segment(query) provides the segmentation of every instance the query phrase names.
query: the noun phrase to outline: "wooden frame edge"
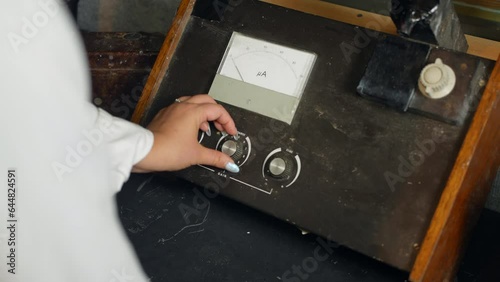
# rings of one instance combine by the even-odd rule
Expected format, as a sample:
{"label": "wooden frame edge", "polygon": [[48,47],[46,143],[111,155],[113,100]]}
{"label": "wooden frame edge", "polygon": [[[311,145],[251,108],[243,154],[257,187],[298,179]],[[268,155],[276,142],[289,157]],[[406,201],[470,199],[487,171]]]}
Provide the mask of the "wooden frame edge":
{"label": "wooden frame edge", "polygon": [[500,162],[500,106],[500,57],[494,69],[465,138],[430,225],[417,257],[410,275],[410,280],[414,282],[427,282],[452,281],[457,269],[457,264],[463,253],[465,247],[463,243],[468,239],[468,234],[476,222],[485,203]]}
{"label": "wooden frame edge", "polygon": [[145,115],[158,91],[162,81],[165,75],[186,26],[192,13],[196,0],[182,0],[180,4],[171,26],[163,44],[153,67],[145,85],[140,98],[132,116],[131,121],[135,123],[141,123]]}

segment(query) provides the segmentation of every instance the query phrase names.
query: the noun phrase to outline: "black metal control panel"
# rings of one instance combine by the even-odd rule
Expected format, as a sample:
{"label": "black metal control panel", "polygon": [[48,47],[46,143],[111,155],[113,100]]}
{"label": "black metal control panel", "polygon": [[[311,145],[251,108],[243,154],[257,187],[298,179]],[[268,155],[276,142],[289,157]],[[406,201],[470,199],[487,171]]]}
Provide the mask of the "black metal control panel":
{"label": "black metal control panel", "polygon": [[[424,115],[420,112],[403,112],[359,95],[357,89],[380,39],[389,35],[376,34],[372,31],[256,1],[244,0],[238,6],[224,14],[224,20],[219,22],[204,18],[202,14],[191,16],[160,87],[142,122],[146,124],[164,107],[169,105],[180,96],[208,93],[233,32],[239,32],[252,37],[316,54],[317,58],[292,122],[288,124],[238,107],[222,103],[232,116],[240,133],[238,138],[225,135],[212,127],[211,137],[203,133],[199,141],[206,147],[220,150],[232,156],[240,167],[240,172],[236,174],[206,166],[193,166],[176,174],[202,187],[212,197],[221,194],[318,235],[404,270],[411,269],[468,127],[468,117],[463,118],[463,123],[452,123]],[[434,53],[451,67],[472,68],[469,58],[480,59],[470,56],[440,49],[429,53],[427,60],[435,62]],[[436,112],[435,101],[420,97],[423,101],[412,99],[424,113]],[[386,77],[388,86],[398,74],[388,71],[379,77]],[[487,73],[491,71],[491,62],[482,59]],[[410,61],[400,63],[409,68],[416,66]],[[460,80],[472,79],[470,76],[461,76]],[[460,75],[464,70],[454,69]],[[366,39],[360,46],[361,37]],[[467,115],[473,112],[471,107]]]}

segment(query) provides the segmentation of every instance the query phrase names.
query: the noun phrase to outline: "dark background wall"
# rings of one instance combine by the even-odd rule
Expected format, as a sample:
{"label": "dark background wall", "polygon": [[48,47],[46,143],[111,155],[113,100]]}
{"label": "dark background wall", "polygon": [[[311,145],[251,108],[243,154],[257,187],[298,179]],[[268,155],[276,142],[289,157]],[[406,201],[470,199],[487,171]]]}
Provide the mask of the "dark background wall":
{"label": "dark background wall", "polygon": [[109,31],[132,32],[158,32],[166,34],[180,2],[180,0],[80,0],[78,4],[77,19],[81,29],[89,31]]}

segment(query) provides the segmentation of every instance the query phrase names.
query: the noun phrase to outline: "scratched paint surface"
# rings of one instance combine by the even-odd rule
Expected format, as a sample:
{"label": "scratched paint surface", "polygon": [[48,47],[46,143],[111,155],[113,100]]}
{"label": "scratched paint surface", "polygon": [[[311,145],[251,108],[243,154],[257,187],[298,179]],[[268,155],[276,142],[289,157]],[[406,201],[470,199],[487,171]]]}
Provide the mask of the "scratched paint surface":
{"label": "scratched paint surface", "polygon": [[[169,175],[165,177],[148,175],[132,175],[117,197],[120,217],[125,230],[133,245],[146,272],[152,281],[283,281],[283,274],[294,265],[301,265],[304,259],[313,256],[314,250],[320,246],[315,235],[302,235],[300,230],[288,224],[219,195],[208,198],[203,190],[187,182]],[[381,263],[342,247],[334,247],[326,260],[318,263],[317,269],[309,274],[309,281],[358,281],[377,282],[405,281],[407,274],[391,268]]]}

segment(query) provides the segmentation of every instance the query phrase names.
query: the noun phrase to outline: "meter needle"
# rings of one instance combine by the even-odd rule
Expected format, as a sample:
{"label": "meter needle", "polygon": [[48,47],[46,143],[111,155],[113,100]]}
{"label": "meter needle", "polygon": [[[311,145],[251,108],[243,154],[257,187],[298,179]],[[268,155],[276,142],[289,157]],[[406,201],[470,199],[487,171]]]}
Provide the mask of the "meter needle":
{"label": "meter needle", "polygon": [[245,82],[237,65],[235,62],[234,58],[232,56],[231,59],[237,71],[239,76],[240,76],[241,80],[241,81]]}

